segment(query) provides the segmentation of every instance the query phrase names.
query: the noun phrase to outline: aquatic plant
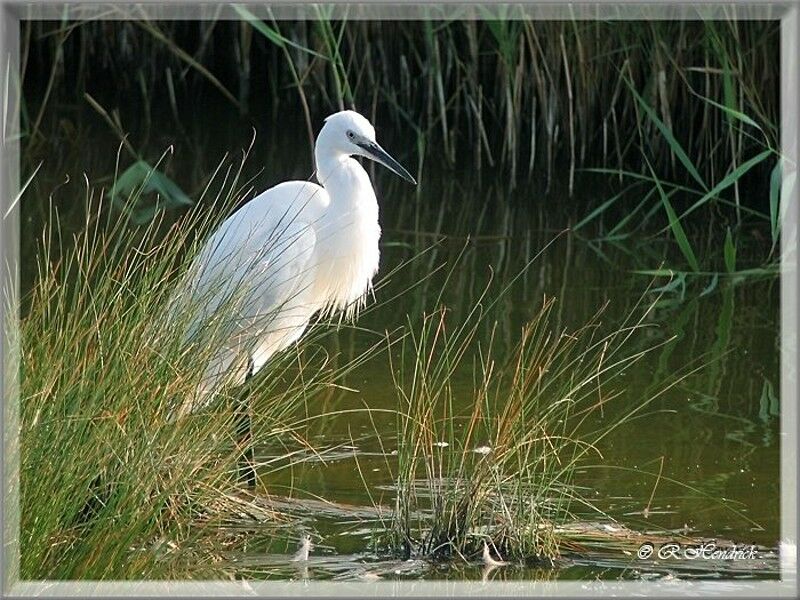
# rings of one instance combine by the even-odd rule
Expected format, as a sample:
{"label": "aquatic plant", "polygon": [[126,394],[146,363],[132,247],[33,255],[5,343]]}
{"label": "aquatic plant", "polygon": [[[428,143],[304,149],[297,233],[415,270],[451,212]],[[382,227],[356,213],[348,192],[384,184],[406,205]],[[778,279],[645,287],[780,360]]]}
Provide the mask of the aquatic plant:
{"label": "aquatic plant", "polygon": [[[209,85],[211,93],[241,111],[259,115],[297,114],[298,99],[309,138],[313,138],[313,124],[333,110],[356,107],[370,117],[383,110],[393,129],[415,132],[419,149],[443,148],[436,156],[451,165],[471,164],[476,170],[504,168],[512,184],[535,177],[549,182],[563,170],[571,183],[578,166],[602,167],[647,172],[641,162],[641,148],[658,169],[683,181],[682,158],[673,141],[679,140],[688,157],[706,157],[694,175],[708,181],[729,165],[739,166],[755,140],[737,128],[736,114],[750,115],[771,141],[777,140],[778,28],[777,21],[735,19],[724,21],[539,21],[527,19],[512,7],[484,8],[477,19],[441,20],[437,7],[429,7],[429,21],[366,21],[335,18],[330,8],[315,7],[309,20],[287,21],[273,18],[270,12],[235,5],[232,10],[242,21],[157,22],[148,20],[64,22],[25,21],[22,38],[23,56],[21,77],[26,103],[22,122],[29,144],[37,146],[50,137],[63,135],[58,120],[47,119],[62,102],[83,102],[85,91],[137,123],[140,137],[150,139],[154,114],[167,107],[180,131],[196,129],[193,107],[197,85]],[[658,135],[658,120],[674,133],[671,138]],[[96,83],[113,80],[113,95]],[[130,107],[119,97],[137,98]],[[730,108],[721,113],[711,102]]]}
{"label": "aquatic plant", "polygon": [[[534,21],[511,7],[483,8],[474,20],[440,20],[437,8],[426,9],[432,20],[387,22],[338,19],[329,7],[315,7],[308,20],[287,21],[274,18],[272,13],[237,5],[231,9],[242,21],[162,22],[147,21],[25,22],[22,43],[22,134],[25,170],[31,173],[44,157],[63,151],[93,125],[81,110],[64,122],[62,106],[76,102],[100,114],[140,164],[152,164],[153,120],[168,117],[179,134],[174,143],[197,157],[175,178],[165,169],[152,170],[151,183],[177,182],[162,199],[167,206],[179,206],[185,196],[179,187],[203,176],[203,108],[224,111],[214,97],[260,126],[292,114],[313,148],[314,127],[329,111],[355,107],[386,124],[387,131],[404,131],[405,148],[418,155],[414,174],[424,185],[426,173],[443,166],[463,175],[465,164],[478,183],[501,172],[509,190],[523,188],[513,201],[528,212],[544,211],[542,197],[555,186],[565,195],[573,195],[579,170],[610,193],[576,204],[572,221],[592,241],[619,243],[644,235],[662,235],[675,241],[675,251],[665,264],[683,280],[699,281],[698,293],[716,286],[717,280],[775,276],[774,252],[780,231],[780,189],[784,184],[778,146],[778,25],[771,21]],[[732,275],[723,268],[723,236],[730,226],[733,246],[742,250],[751,227],[771,237],[771,248]],[[39,195],[63,179],[63,170],[51,173],[50,161],[33,185]],[[691,230],[714,236],[701,252]],[[138,208],[136,219],[153,218],[153,204]],[[113,94],[96,82],[114,81]],[[641,269],[651,275],[659,265],[647,263]],[[197,88],[211,98],[197,103]],[[749,193],[753,186],[765,189],[763,194]],[[78,84],[63,85],[68,75]],[[142,175],[135,164],[131,176]],[[718,226],[709,234],[708,221]]]}
{"label": "aquatic plant", "polygon": [[[621,169],[591,168],[586,171],[607,176],[616,176],[626,182],[624,188],[598,206],[576,224],[575,230],[580,230],[590,223],[599,221],[626,199],[635,198],[636,208],[621,218],[611,216],[592,237],[597,241],[619,242],[647,232],[650,222],[665,224],[651,236],[668,236],[674,241],[682,260],[670,259],[667,265],[656,268],[643,268],[640,273],[650,276],[657,275],[669,278],[671,289],[684,289],[688,279],[703,281],[702,294],[713,292],[721,278],[732,285],[745,280],[776,276],[779,271],[779,259],[775,254],[780,235],[782,210],[780,202],[783,187],[791,190],[794,184],[793,174],[783,175],[783,155],[771,143],[771,127],[763,126],[731,105],[720,104],[693,91],[704,102],[729,118],[729,127],[739,138],[746,136],[751,139],[747,153],[735,156],[722,176],[708,183],[697,168],[710,160],[692,159],[674,135],[672,130],[630,84],[626,82],[649,121],[656,128],[684,169],[686,184],[666,180],[657,174],[646,149],[642,147],[642,161],[648,170],[644,173]],[[737,250],[750,240],[752,228],[768,232],[770,241],[755,263],[742,268],[736,261]],[[763,190],[764,208],[755,209],[740,202],[740,186],[754,185],[748,173],[759,170],[771,174],[756,181],[755,186]],[[688,231],[697,225],[700,216],[707,231],[702,235],[690,235]],[[701,253],[694,246],[705,242],[705,251]],[[677,211],[676,206],[686,207]],[[656,217],[663,212],[663,218]]]}

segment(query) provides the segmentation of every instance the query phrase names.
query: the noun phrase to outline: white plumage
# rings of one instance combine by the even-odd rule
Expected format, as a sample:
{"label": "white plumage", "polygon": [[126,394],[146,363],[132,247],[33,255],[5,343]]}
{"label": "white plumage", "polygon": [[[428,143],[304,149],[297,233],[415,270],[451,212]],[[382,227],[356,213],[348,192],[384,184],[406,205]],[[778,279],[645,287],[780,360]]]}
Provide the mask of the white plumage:
{"label": "white plumage", "polygon": [[299,340],[314,315],[342,312],[350,318],[356,315],[372,285],[372,279],[378,269],[380,231],[377,198],[365,169],[351,156],[359,155],[378,161],[412,183],[414,179],[376,143],[374,129],[367,119],[354,111],[342,111],[327,118],[315,144],[316,176],[321,185],[300,180],[280,183],[257,196],[230,216],[204,244],[175,295],[172,311],[181,310],[189,322],[186,335],[189,339],[213,326],[215,347],[206,369],[199,396],[179,411],[183,413],[205,403],[222,382],[241,384],[249,370],[255,374],[275,354]]}

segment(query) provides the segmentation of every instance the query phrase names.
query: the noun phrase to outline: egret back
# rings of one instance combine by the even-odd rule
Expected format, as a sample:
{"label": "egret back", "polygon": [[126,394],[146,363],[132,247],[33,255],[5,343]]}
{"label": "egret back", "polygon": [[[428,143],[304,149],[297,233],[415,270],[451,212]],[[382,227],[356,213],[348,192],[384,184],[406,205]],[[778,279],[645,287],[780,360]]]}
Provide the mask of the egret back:
{"label": "egret back", "polygon": [[[199,396],[208,396],[224,381],[234,385],[242,383],[250,365],[257,371],[274,353],[288,346],[301,336],[312,316],[321,306],[312,294],[318,263],[315,259],[316,241],[315,227],[328,201],[327,193],[319,186],[306,182],[286,182],[268,190],[246,204],[225,221],[203,245],[175,294],[171,311],[183,310],[186,323],[185,340],[212,344],[215,348],[205,373]],[[210,398],[196,399],[191,408],[195,409]]]}

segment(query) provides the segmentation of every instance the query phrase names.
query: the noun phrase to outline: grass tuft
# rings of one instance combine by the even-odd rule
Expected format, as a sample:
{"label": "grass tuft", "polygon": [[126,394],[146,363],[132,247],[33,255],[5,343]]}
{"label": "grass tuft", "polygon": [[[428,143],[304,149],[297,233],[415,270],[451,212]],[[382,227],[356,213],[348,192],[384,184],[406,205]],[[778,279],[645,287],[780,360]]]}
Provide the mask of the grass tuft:
{"label": "grass tuft", "polygon": [[[168,316],[173,291],[200,244],[244,194],[236,176],[227,177],[216,198],[199,209],[192,209],[164,232],[158,218],[145,227],[134,226],[115,209],[90,195],[85,226],[72,240],[60,240],[56,215],[41,240],[36,284],[28,296],[19,331],[21,353],[20,394],[21,575],[23,579],[171,579],[225,577],[223,554],[263,536],[273,540],[285,535],[292,519],[239,486],[237,464],[241,451],[236,424],[242,393],[252,401],[255,447],[285,445],[287,454],[310,445],[302,436],[307,398],[332,386],[341,375],[361,362],[371,349],[336,364],[310,340],[308,353],[286,353],[272,361],[268,372],[252,379],[244,390],[224,385],[218,390],[217,401],[192,414],[175,419],[176,409],[195,397],[213,352],[228,335],[224,317],[209,322],[197,338],[185,342],[184,331],[193,324],[191,311]],[[223,317],[237,308],[234,303],[218,308]]]}
{"label": "grass tuft", "polygon": [[[492,344],[475,344],[479,324],[486,318],[480,302],[465,321],[454,324],[445,309],[430,314],[404,338],[399,363],[392,366],[399,400],[397,494],[388,543],[394,552],[410,556],[476,558],[486,540],[505,556],[528,561],[552,561],[560,557],[562,545],[572,543],[571,532],[579,514],[603,515],[579,491],[573,479],[577,468],[603,459],[598,444],[609,433],[639,413],[653,398],[644,398],[629,411],[598,429],[590,429],[591,416],[623,392],[610,387],[618,376],[653,348],[635,350],[629,339],[643,326],[654,304],[638,305],[618,329],[603,334],[602,310],[577,330],[554,329],[554,300],[545,298],[538,313],[523,326],[518,344],[503,361],[496,359]],[[474,380],[471,388],[453,381],[452,375],[466,365],[473,364]],[[462,395],[469,393],[471,409],[464,414],[454,412],[454,406],[464,406]]]}

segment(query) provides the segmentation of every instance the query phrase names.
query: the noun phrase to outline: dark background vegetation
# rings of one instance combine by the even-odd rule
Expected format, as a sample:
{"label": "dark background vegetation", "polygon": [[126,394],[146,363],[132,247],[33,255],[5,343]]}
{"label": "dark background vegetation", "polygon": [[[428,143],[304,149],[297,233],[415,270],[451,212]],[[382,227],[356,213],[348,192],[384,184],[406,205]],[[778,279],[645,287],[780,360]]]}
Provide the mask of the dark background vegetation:
{"label": "dark background vegetation", "polygon": [[[96,110],[101,106],[119,125],[133,147],[152,162],[171,144],[183,168],[170,173],[187,192],[198,190],[225,150],[235,152],[247,143],[254,127],[262,138],[281,133],[294,144],[293,154],[304,157],[323,117],[336,110],[353,107],[370,117],[414,171],[444,167],[461,176],[468,173],[518,186],[534,181],[540,187],[523,200],[532,206],[544,201],[555,180],[572,189],[576,168],[603,167],[649,175],[648,161],[660,178],[696,184],[644,105],[671,131],[710,188],[768,143],[775,147],[779,63],[777,22],[484,21],[420,22],[262,21],[243,11],[244,20],[189,22],[110,21],[25,23],[22,38],[24,165],[27,172],[44,160],[42,187],[86,171],[93,180],[112,173],[119,139]],[[767,194],[741,192],[737,184],[735,191],[741,205],[768,212]],[[763,161],[741,183],[764,181],[775,161]],[[759,132],[703,98],[747,115],[764,131]],[[692,199],[676,197],[676,207],[688,206]],[[578,206],[576,212],[586,214],[594,206]],[[300,171],[308,177],[308,160]]]}

